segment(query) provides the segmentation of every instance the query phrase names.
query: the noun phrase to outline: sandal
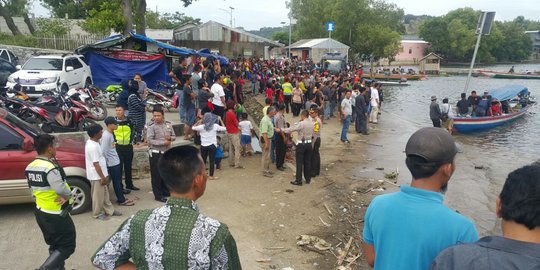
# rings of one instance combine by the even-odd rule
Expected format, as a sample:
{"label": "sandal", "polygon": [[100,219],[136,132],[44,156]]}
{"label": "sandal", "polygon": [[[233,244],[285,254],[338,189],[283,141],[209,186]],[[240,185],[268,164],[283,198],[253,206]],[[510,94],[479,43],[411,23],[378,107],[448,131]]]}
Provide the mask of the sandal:
{"label": "sandal", "polygon": [[133,206],[134,204],[135,203],[131,200],[127,199],[123,202],[122,203],[118,203],[119,205],[126,206]]}

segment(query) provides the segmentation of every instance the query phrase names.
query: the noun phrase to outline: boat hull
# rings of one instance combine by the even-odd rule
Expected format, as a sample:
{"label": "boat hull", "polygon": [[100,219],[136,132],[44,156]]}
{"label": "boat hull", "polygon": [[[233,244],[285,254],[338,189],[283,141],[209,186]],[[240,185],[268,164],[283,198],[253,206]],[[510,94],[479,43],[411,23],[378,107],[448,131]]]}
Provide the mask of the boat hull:
{"label": "boat hull", "polygon": [[493,78],[506,79],[540,79],[540,75],[534,74],[523,74],[509,73],[490,71],[480,71],[479,74],[489,77]]}
{"label": "boat hull", "polygon": [[523,116],[528,110],[532,106],[529,106],[517,112],[500,116],[486,117],[474,117],[468,118],[460,117],[454,118],[454,124],[453,128],[460,133],[468,133],[488,130],[503,125],[519,118]]}
{"label": "boat hull", "polygon": [[403,79],[414,81],[417,80],[424,80],[425,78],[425,76],[421,75],[389,75],[387,76],[383,74],[374,74],[373,76],[367,75],[366,78],[369,79],[381,80],[394,81],[400,81]]}

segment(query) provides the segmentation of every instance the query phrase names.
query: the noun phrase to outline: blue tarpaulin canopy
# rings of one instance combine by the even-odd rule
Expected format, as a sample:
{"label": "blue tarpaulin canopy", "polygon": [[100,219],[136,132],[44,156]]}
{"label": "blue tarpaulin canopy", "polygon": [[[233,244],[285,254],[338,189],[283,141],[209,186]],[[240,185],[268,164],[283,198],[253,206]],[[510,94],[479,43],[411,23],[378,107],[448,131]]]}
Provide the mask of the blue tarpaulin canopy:
{"label": "blue tarpaulin canopy", "polygon": [[220,61],[220,65],[228,65],[229,63],[229,62],[228,58],[225,57],[215,53],[212,53],[209,49],[205,48],[198,51],[197,54],[198,55],[202,57],[206,57],[207,58],[211,56],[216,58]]}
{"label": "blue tarpaulin canopy", "polygon": [[528,88],[524,86],[518,85],[508,85],[510,86],[506,86],[491,90],[489,90],[489,95],[491,95],[493,99],[494,98],[498,99],[500,101],[509,100],[519,95],[525,95],[529,93]]}

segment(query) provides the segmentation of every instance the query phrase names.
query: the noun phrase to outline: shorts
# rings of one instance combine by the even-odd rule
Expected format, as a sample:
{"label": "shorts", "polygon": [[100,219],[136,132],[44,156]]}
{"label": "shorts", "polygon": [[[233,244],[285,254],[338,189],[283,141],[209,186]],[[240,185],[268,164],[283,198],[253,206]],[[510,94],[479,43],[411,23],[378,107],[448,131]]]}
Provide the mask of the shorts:
{"label": "shorts", "polygon": [[250,135],[241,135],[241,139],[240,142],[242,146],[247,145],[251,145],[252,140]]}
{"label": "shorts", "polygon": [[189,125],[191,127],[195,124],[196,120],[196,110],[194,106],[192,105],[189,106],[191,107],[187,107],[185,113],[185,124]]}

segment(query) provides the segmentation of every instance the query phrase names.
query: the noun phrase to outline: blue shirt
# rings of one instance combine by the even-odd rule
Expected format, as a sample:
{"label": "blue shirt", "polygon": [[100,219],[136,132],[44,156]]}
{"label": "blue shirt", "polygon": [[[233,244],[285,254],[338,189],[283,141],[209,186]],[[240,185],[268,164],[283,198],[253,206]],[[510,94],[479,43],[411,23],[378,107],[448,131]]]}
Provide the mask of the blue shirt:
{"label": "blue shirt", "polygon": [[373,199],[365,215],[365,222],[363,234],[364,242],[374,246],[375,254],[375,261],[374,270],[389,269],[426,270],[438,254],[447,247],[460,243],[471,243],[479,239],[474,225],[471,221],[447,207],[443,203],[443,195],[439,193],[415,188],[408,186],[401,186],[401,192],[382,195]]}

